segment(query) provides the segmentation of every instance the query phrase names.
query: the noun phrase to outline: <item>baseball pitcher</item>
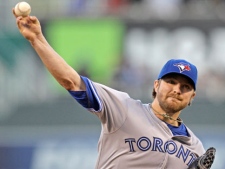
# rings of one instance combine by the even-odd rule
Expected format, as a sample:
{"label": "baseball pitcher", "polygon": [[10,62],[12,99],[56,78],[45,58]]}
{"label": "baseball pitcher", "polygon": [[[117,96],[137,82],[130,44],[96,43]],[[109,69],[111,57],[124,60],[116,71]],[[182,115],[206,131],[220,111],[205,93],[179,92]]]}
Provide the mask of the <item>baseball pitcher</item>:
{"label": "baseball pitcher", "polygon": [[93,81],[85,77],[80,76],[74,69],[67,64],[59,54],[49,45],[42,32],[39,20],[33,16],[21,17],[16,15],[13,9],[19,31],[30,43],[39,56],[43,63],[52,75],[71,95],[75,99],[86,109],[98,117],[102,127],[98,145],[98,159],[96,163],[96,169],[192,169],[210,169],[215,157],[215,149],[211,148],[206,151],[198,138],[185,124],[180,117],[180,112],[191,103],[196,94],[197,76],[197,70],[196,66],[185,60],[179,59],[170,59],[164,66],[155,81],[152,94],[154,100],[150,103],[143,103],[139,100],[132,99],[128,94],[111,88]]}

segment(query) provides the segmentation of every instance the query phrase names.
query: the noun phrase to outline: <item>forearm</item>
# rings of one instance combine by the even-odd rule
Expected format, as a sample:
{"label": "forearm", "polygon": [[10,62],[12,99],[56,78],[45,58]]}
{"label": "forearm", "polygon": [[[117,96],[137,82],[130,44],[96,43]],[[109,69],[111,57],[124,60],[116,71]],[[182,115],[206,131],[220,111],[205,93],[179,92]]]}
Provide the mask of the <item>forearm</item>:
{"label": "forearm", "polygon": [[67,64],[63,58],[50,46],[42,34],[40,36],[32,41],[31,44],[39,56],[45,66],[48,70],[58,82],[61,85],[67,90],[71,90],[75,91],[80,90],[85,90],[85,86],[81,79],[79,75],[71,66]]}

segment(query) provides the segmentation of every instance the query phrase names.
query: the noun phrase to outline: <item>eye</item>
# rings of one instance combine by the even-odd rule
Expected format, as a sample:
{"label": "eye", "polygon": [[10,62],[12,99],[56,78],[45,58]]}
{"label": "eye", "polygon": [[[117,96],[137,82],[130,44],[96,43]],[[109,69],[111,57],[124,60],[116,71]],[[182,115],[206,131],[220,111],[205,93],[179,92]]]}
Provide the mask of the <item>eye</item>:
{"label": "eye", "polygon": [[183,88],[187,90],[191,90],[191,86],[187,84],[186,84],[182,86],[184,87]]}
{"label": "eye", "polygon": [[172,84],[176,84],[176,82],[172,79],[167,79],[166,82]]}

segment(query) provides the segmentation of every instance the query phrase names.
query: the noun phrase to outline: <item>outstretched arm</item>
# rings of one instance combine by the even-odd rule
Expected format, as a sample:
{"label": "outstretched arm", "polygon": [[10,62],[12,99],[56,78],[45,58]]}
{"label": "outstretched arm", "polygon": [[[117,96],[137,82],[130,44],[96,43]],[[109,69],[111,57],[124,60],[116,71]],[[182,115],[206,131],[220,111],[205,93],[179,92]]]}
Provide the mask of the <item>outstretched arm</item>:
{"label": "outstretched arm", "polygon": [[36,17],[32,16],[23,17],[19,16],[20,17],[16,16],[14,9],[13,8],[13,13],[16,18],[17,25],[20,32],[31,44],[34,49],[35,50],[45,66],[48,70],[58,82],[61,85],[67,90],[77,91],[81,90],[85,90],[85,85],[81,79],[79,74],[70,66],[66,63],[64,59],[51,47],[45,38],[42,32],[40,23],[38,19]]}

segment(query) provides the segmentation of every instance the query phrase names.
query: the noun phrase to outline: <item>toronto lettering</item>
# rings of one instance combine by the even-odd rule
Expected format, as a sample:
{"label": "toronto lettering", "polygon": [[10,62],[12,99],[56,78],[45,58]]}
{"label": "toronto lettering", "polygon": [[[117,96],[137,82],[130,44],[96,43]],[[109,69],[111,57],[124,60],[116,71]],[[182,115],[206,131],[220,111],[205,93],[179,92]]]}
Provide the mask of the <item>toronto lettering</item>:
{"label": "toronto lettering", "polygon": [[[136,152],[135,147],[142,151],[153,151],[163,153],[167,153],[170,155],[174,155],[178,158],[184,160],[182,161],[188,165],[188,166],[197,158],[195,154],[190,151],[190,150],[182,146],[181,144],[178,148],[178,145],[172,140],[167,141],[164,143],[162,139],[155,137],[151,140],[147,137],[145,137],[143,136],[136,140],[135,138],[129,138],[125,139],[125,143],[128,144],[130,153],[131,152]],[[188,157],[190,157],[190,160],[187,161]]]}

